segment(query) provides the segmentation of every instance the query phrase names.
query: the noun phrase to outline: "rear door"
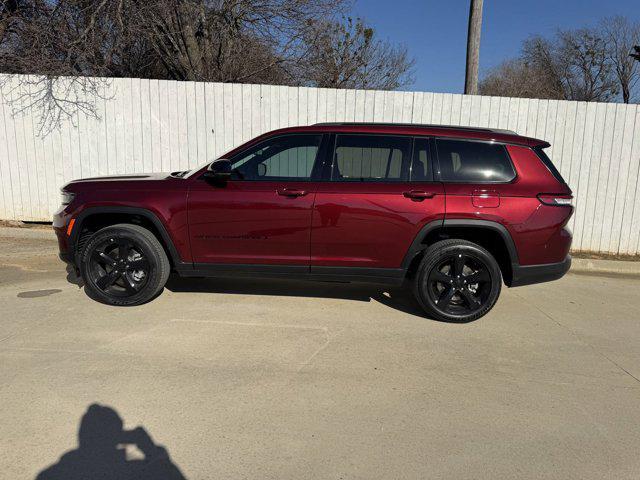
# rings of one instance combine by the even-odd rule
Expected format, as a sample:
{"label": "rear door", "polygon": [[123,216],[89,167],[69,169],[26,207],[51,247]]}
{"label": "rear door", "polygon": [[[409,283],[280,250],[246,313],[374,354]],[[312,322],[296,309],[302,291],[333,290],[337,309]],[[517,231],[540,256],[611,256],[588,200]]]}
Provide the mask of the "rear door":
{"label": "rear door", "polygon": [[311,271],[317,273],[354,273],[348,270],[357,267],[376,269],[400,268],[404,256],[422,226],[431,221],[444,218],[444,193],[442,185],[434,181],[429,140],[425,138],[416,139],[412,137],[374,134],[336,134],[333,138],[332,164],[325,174],[325,181],[319,184],[313,209],[311,244]]}
{"label": "rear door", "polygon": [[201,179],[191,188],[189,195],[189,230],[194,264],[237,264],[249,266],[256,265],[279,265],[296,266],[308,271],[312,206],[317,185],[314,180],[318,174],[324,135],[320,134],[289,134],[269,138],[239,153],[231,158],[233,174],[231,179],[220,184]]}

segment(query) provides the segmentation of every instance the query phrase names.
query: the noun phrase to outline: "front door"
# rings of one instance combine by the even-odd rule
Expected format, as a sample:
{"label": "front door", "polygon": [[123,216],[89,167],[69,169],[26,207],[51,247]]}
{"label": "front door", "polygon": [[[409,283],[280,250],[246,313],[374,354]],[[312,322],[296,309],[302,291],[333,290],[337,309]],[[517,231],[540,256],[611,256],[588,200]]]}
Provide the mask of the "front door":
{"label": "front door", "polygon": [[231,158],[233,173],[231,179],[222,183],[201,179],[191,188],[188,201],[189,231],[194,264],[281,265],[309,267],[311,215],[317,183],[313,182],[323,136],[312,134],[291,134],[268,138]]}

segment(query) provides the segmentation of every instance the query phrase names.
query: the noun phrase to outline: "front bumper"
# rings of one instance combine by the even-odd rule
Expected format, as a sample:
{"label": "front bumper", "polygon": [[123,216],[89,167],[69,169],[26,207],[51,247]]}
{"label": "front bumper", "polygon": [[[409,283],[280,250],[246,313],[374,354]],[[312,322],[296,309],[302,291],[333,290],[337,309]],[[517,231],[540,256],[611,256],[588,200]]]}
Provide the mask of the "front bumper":
{"label": "front bumper", "polygon": [[571,256],[567,255],[565,259],[561,262],[548,264],[524,266],[516,265],[512,265],[512,279],[509,286],[511,287],[527,285],[557,280],[566,274],[570,268],[571,264]]}
{"label": "front bumper", "polygon": [[75,262],[72,245],[69,237],[67,233],[68,226],[72,216],[63,205],[59,210],[54,213],[53,218],[53,229],[56,235],[58,241],[59,253],[60,259],[69,264],[74,264]]}

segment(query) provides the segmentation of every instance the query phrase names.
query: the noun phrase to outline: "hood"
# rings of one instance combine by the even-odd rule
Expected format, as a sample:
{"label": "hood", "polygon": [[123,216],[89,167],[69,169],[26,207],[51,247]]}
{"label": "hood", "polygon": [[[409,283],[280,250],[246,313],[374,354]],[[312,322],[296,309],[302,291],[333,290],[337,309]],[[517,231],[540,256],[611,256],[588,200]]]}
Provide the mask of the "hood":
{"label": "hood", "polygon": [[92,177],[73,180],[68,185],[72,184],[94,182],[98,183],[101,182],[113,182],[115,181],[119,182],[126,181],[153,181],[164,180],[170,178],[175,178],[169,173],[143,173],[139,174],[117,175],[108,176]]}

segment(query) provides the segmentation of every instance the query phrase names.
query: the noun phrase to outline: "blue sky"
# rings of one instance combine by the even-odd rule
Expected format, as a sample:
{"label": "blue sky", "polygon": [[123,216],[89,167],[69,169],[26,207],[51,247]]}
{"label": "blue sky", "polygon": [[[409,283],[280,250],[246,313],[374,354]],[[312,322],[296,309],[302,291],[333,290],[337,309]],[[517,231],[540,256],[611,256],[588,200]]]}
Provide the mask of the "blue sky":
{"label": "blue sky", "polygon": [[[461,93],[463,89],[465,55],[469,0],[356,0],[354,13],[364,18],[375,27],[380,38],[405,44],[416,61],[415,72],[415,82],[408,90]],[[558,28],[575,28],[595,23],[604,16],[625,15],[635,20],[640,20],[640,3],[636,0],[485,0],[480,55],[480,73],[508,58],[518,54],[522,40],[533,34],[551,35]]]}

